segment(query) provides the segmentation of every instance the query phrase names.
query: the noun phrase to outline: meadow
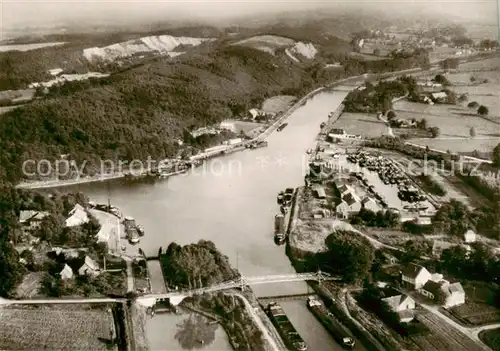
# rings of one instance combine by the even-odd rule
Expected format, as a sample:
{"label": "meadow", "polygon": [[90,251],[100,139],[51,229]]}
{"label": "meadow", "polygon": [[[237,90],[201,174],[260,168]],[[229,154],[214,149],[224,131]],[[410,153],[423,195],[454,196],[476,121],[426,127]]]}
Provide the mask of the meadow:
{"label": "meadow", "polygon": [[2,331],[0,335],[0,349],[7,350],[41,350],[45,349],[60,350],[112,350],[117,348],[111,346],[111,341],[116,336],[112,313],[104,309],[87,307],[80,305],[45,306],[7,307],[0,308],[0,318],[2,322]]}

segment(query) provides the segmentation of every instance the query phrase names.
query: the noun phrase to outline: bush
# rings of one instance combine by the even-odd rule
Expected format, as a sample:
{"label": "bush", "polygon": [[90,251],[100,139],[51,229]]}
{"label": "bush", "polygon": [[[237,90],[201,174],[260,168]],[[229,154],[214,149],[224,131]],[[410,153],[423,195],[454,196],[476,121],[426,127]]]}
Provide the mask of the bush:
{"label": "bush", "polygon": [[478,107],[477,112],[478,115],[483,116],[488,115],[489,111],[488,107],[487,107],[483,105],[482,105]]}
{"label": "bush", "polygon": [[440,131],[439,127],[431,127],[428,129],[431,134],[432,138],[436,138],[440,135]]}
{"label": "bush", "polygon": [[467,106],[467,107],[472,108],[476,108],[480,105],[475,101],[471,101],[473,102],[469,102]]}

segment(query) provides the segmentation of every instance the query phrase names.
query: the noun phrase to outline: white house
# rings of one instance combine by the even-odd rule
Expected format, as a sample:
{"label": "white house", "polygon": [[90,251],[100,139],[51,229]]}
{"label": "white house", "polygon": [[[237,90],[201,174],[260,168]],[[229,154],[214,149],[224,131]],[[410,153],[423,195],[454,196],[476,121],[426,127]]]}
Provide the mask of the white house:
{"label": "white house", "polygon": [[407,323],[413,320],[414,316],[413,311],[416,306],[415,302],[412,298],[408,296],[403,294],[393,296],[382,298],[382,301],[387,304],[392,311],[397,313],[399,318],[400,322]]}
{"label": "white house", "polygon": [[375,200],[369,197],[365,197],[362,201],[362,207],[363,207],[367,210],[369,210],[375,212],[375,213],[379,211],[380,209],[378,205]]}
{"label": "white house", "polygon": [[80,268],[78,270],[79,275],[97,276],[99,273],[99,265],[93,260],[90,257],[86,256],[84,262]]}
{"label": "white house", "polygon": [[436,100],[443,100],[447,98],[447,96],[446,92],[436,92],[431,94],[433,99]]}
{"label": "white house", "polygon": [[225,121],[220,122],[219,127],[220,129],[227,130],[234,132],[236,132],[236,126],[234,121],[229,120],[225,120]]}
{"label": "white house", "polygon": [[459,282],[451,284],[446,280],[434,281],[430,280],[425,283],[423,287],[418,290],[418,292],[427,297],[434,300],[439,300],[439,302],[443,307],[448,308],[456,306],[465,303],[465,293],[461,284]]}
{"label": "white house", "polygon": [[464,241],[467,243],[472,243],[476,241],[476,234],[473,230],[469,229],[469,231],[468,229],[464,235]]}
{"label": "white house", "polygon": [[410,263],[403,269],[402,274],[402,278],[403,284],[407,285],[414,289],[420,289],[426,282],[430,280],[432,276],[430,272],[424,267],[413,263]]}
{"label": "white house", "polygon": [[56,76],[63,72],[63,69],[59,68],[53,68],[55,69],[51,69],[48,71],[52,76]]}
{"label": "white house", "polygon": [[66,263],[63,268],[60,273],[59,273],[62,280],[70,279],[73,278],[74,275],[72,269]]}
{"label": "white house", "polygon": [[87,213],[84,208],[80,205],[76,204],[73,209],[69,212],[69,217],[66,219],[65,223],[66,227],[70,227],[79,226],[89,222],[89,218]]}
{"label": "white house", "polygon": [[253,108],[248,111],[249,115],[252,120],[256,119],[256,118],[265,114],[264,112],[258,109],[254,108]]}
{"label": "white house", "polygon": [[343,196],[341,203],[336,206],[336,212],[339,218],[347,218],[351,215],[357,213],[361,210],[362,205],[356,195],[348,191],[345,196]]}

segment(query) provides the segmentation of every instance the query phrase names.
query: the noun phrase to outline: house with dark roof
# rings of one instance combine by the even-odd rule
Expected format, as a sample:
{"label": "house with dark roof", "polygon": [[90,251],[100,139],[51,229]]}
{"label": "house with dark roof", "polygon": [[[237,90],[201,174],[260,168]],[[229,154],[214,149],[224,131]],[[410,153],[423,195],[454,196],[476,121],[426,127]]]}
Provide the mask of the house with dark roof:
{"label": "house with dark roof", "polygon": [[341,203],[336,206],[337,216],[341,218],[347,218],[351,215],[358,213],[361,209],[362,204],[357,196],[353,192],[348,192],[342,199]]}
{"label": "house with dark roof", "polygon": [[41,222],[45,217],[49,215],[49,212],[44,211],[24,210],[20,211],[19,218],[19,222],[24,232],[30,232],[39,228],[40,228]]}
{"label": "house with dark roof", "polygon": [[409,263],[402,271],[402,281],[405,286],[414,289],[418,289],[422,288],[424,284],[432,278],[431,274],[425,267],[413,263]]}
{"label": "house with dark roof", "polygon": [[427,297],[440,303],[443,307],[448,308],[456,306],[465,303],[465,292],[462,286],[459,282],[455,283],[450,283],[446,280],[443,279],[438,281],[434,281],[430,280],[424,284],[422,288],[418,289],[419,293]]}

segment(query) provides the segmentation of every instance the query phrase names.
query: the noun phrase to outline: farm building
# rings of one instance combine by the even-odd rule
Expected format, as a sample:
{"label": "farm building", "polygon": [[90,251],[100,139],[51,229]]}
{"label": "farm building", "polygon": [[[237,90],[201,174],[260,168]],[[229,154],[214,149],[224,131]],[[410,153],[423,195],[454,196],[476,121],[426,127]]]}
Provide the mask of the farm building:
{"label": "farm building", "polygon": [[96,276],[99,274],[99,265],[93,260],[88,256],[85,256],[84,262],[80,268],[78,270],[79,275]]}
{"label": "farm building", "polygon": [[82,225],[89,222],[89,218],[87,213],[84,208],[80,205],[76,204],[74,208],[69,212],[69,217],[66,219],[65,223],[66,227],[73,227]]}
{"label": "farm building", "polygon": [[436,300],[444,307],[447,308],[453,307],[465,303],[465,293],[463,288],[461,284],[457,282],[451,284],[446,280],[435,281],[429,280],[422,288],[418,290],[421,294],[431,299]]}
{"label": "farm building", "polygon": [[381,300],[388,305],[388,306],[393,312],[397,313],[399,318],[400,322],[407,323],[414,319],[414,315],[413,311],[416,305],[414,300],[410,297],[404,294],[399,294],[393,296],[382,298]]}
{"label": "farm building", "polygon": [[368,210],[375,212],[375,213],[379,211],[380,209],[378,205],[375,200],[369,197],[365,197],[362,201],[362,207]]}
{"label": "farm building", "polygon": [[228,130],[234,132],[236,132],[236,126],[234,121],[226,120],[221,122],[220,121],[219,128],[223,130]]}
{"label": "farm building", "polygon": [[342,185],[338,187],[339,192],[341,196],[342,197],[343,197],[349,193],[354,193],[354,189],[350,186],[346,184],[342,184]]}
{"label": "farm building", "polygon": [[190,133],[193,138],[197,138],[203,135],[214,135],[218,134],[218,131],[213,128],[202,127],[195,130]]}
{"label": "farm building", "polygon": [[438,101],[444,101],[447,97],[447,96],[446,92],[436,92],[431,94],[433,100]]}
{"label": "farm building", "polygon": [[63,69],[59,68],[54,68],[56,69],[51,69],[47,72],[53,76],[56,76],[63,72]]}
{"label": "farm building", "polygon": [[467,233],[464,233],[464,241],[467,243],[472,243],[476,241],[476,233],[472,230],[470,229],[465,232]]}
{"label": "farm building", "polygon": [[417,224],[420,225],[431,225],[432,223],[432,217],[430,216],[419,216],[417,219]]}
{"label": "farm building", "polygon": [[355,194],[348,192],[342,199],[341,203],[338,204],[336,208],[336,212],[339,217],[344,219],[349,217],[351,215],[357,213],[361,210],[361,203]]}
{"label": "farm building", "polygon": [[409,263],[402,271],[402,280],[403,284],[414,289],[420,289],[425,283],[431,279],[431,273],[424,267],[413,263]]}
{"label": "farm building", "polygon": [[23,228],[24,231],[27,232],[40,228],[40,225],[43,218],[49,215],[49,213],[48,212],[27,210],[28,211],[20,211],[19,220],[19,222]]}
{"label": "farm building", "polygon": [[64,267],[59,274],[60,274],[61,279],[64,280],[73,278],[74,275],[72,269],[66,264],[65,263]]}
{"label": "farm building", "polygon": [[263,111],[255,108],[253,108],[248,111],[248,113],[249,117],[253,120],[254,120],[258,117],[266,115],[265,114]]}
{"label": "farm building", "polygon": [[326,198],[326,194],[324,188],[322,187],[318,187],[314,189],[315,196],[319,199],[324,199]]}

